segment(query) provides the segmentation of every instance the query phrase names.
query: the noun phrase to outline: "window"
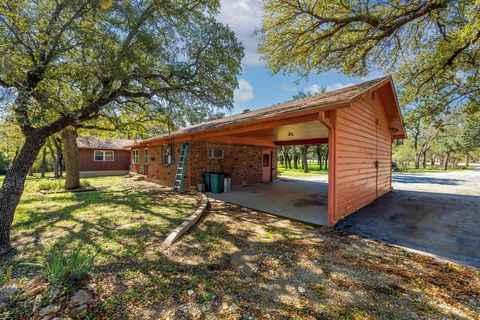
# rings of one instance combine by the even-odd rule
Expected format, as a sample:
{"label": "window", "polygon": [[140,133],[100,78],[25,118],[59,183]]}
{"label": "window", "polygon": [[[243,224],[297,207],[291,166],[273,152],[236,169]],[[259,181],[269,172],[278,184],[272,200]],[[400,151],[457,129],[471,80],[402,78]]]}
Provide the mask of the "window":
{"label": "window", "polygon": [[139,164],[140,160],[139,162],[139,151],[138,149],[134,149],[132,152],[132,159],[134,164]]}
{"label": "window", "polygon": [[162,164],[165,166],[167,166],[174,163],[174,144],[163,144],[162,147]]}
{"label": "window", "polygon": [[114,151],[96,150],[94,152],[94,161],[114,161]]}
{"label": "window", "polygon": [[223,149],[209,149],[208,152],[208,158],[216,159],[220,159],[224,157],[223,153]]}
{"label": "window", "polygon": [[270,167],[270,154],[266,153],[264,154],[263,155],[263,167]]}
{"label": "window", "polygon": [[149,162],[149,150],[150,149],[146,148],[144,150],[144,164],[148,164]]}

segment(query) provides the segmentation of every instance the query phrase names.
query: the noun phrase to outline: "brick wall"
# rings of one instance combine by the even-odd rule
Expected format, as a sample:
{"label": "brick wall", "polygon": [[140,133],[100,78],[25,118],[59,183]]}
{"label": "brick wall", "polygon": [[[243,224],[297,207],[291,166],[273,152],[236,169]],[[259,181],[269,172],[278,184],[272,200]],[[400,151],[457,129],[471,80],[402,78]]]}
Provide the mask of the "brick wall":
{"label": "brick wall", "polygon": [[[202,172],[224,172],[230,174],[232,179],[232,185],[239,185],[247,183],[261,183],[262,150],[268,150],[272,151],[272,179],[276,179],[276,148],[272,148],[248,145],[244,145],[220,143],[201,141],[194,141],[191,146],[191,162],[192,166],[191,179],[193,187],[198,183],[203,183]],[[208,149],[222,149],[224,154],[223,159],[208,159]]]}
{"label": "brick wall", "polygon": [[[276,166],[277,161],[276,148],[245,145],[231,144],[200,141],[195,141],[190,143],[185,180],[185,185],[194,188],[197,183],[203,183],[202,173],[207,172],[224,172],[230,174],[232,178],[232,185],[240,185],[246,183],[260,183],[261,179],[262,151],[269,150],[272,152],[272,179],[275,179],[277,175]],[[175,144],[175,163],[166,167],[162,165],[162,150],[161,146],[153,146],[149,147],[149,164],[145,166],[145,173],[150,181],[169,186],[173,185],[181,148],[182,144]],[[208,159],[208,149],[222,149],[224,153],[223,159]],[[139,173],[141,165],[132,163],[132,171]],[[143,148],[140,149],[140,163],[143,163]]]}
{"label": "brick wall", "polygon": [[[174,157],[175,163],[168,166],[163,166],[162,161],[162,147],[161,145],[149,147],[149,161],[148,165],[144,165],[144,171],[147,176],[147,180],[168,186],[173,186],[175,175],[177,170],[178,162],[180,155],[182,144],[175,144],[175,155]],[[143,148],[140,148],[140,164],[134,164],[132,159],[132,171],[138,173],[140,172],[140,167],[144,160],[143,158],[144,152]],[[185,179],[185,184],[187,187],[190,183],[190,160],[191,159],[187,159],[187,163]],[[190,153],[188,157],[190,158]]]}

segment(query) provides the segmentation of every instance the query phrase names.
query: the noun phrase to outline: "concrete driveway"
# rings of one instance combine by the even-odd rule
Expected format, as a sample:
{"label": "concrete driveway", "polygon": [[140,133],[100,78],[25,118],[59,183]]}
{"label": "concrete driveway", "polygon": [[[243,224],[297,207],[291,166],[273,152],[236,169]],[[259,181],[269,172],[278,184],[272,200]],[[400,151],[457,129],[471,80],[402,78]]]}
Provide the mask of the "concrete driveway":
{"label": "concrete driveway", "polygon": [[337,223],[336,227],[341,230],[376,239],[416,251],[420,251],[429,255],[464,264],[480,267],[480,167],[473,171],[415,174],[396,174],[393,179],[394,191],[379,199],[370,205],[361,209],[354,214]]}
{"label": "concrete driveway", "polygon": [[207,197],[235,204],[248,208],[271,213],[288,218],[319,225],[328,225],[327,201],[328,197],[327,175],[316,178],[318,180],[309,181],[298,179],[289,179],[283,178],[273,183],[265,184],[257,184],[233,187],[232,192],[216,194],[212,193],[207,193]]}

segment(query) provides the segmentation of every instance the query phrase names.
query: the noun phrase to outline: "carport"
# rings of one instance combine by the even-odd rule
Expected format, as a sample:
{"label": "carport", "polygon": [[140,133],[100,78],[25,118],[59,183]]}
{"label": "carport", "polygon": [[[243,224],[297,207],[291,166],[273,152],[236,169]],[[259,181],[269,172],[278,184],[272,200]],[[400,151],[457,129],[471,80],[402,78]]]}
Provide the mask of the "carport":
{"label": "carport", "polygon": [[[259,182],[270,182],[275,179],[276,147],[281,145],[328,144],[329,156],[327,219],[320,218],[321,224],[332,224],[392,190],[391,161],[393,139],[405,138],[405,132],[393,84],[391,77],[384,77],[302,99],[254,110],[188,127],[170,134],[143,141],[133,147],[150,148],[150,152],[155,151],[155,146],[164,146],[167,142],[176,146],[189,143],[191,151],[189,157],[190,165],[184,168],[187,174],[186,178],[191,188],[201,181],[201,174],[214,168],[222,170],[222,166],[227,165],[236,170],[236,184],[241,186],[242,175],[247,175]],[[252,187],[237,186],[231,195],[223,195],[219,197],[241,198],[240,192],[251,189],[250,196],[254,195],[260,188],[268,194],[268,188],[276,188],[274,183],[256,189]],[[205,155],[218,150],[209,150],[209,144],[222,145],[229,153],[224,157],[224,150],[217,151],[223,162],[219,165],[205,159]],[[265,205],[256,209],[268,212],[272,204],[288,197],[270,192],[270,197],[263,197]],[[325,207],[313,196],[310,202],[309,210],[317,210],[318,215],[324,215]],[[167,181],[171,176],[171,171],[159,167],[156,181]],[[241,158],[243,152],[258,155],[254,167]],[[296,190],[298,194],[307,193],[309,188]],[[304,210],[308,206],[294,208],[298,212]]]}
{"label": "carport", "polygon": [[[388,192],[392,190],[391,179],[391,160],[393,139],[405,138],[405,131],[391,77],[385,77],[300,100],[293,101],[267,108],[251,111],[250,119],[211,132],[207,135],[208,139],[233,143],[256,143],[266,145],[294,145],[327,143],[329,150],[328,198],[328,224],[334,224],[340,219],[352,213]],[[235,195],[223,195],[219,197],[235,199]],[[321,215],[324,207],[318,205],[318,214]],[[265,211],[269,211],[271,204],[265,204]],[[266,197],[265,202],[273,200],[275,197]],[[302,211],[302,207],[297,207],[297,211]],[[235,189],[241,192],[242,186]],[[258,205],[254,209],[260,209]],[[278,199],[282,196],[280,192]]]}

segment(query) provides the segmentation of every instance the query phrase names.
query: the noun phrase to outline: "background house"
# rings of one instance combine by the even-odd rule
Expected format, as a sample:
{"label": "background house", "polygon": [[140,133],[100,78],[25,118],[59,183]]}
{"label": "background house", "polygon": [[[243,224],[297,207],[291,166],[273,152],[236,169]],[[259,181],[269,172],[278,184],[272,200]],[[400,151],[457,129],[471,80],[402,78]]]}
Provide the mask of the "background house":
{"label": "background house", "polygon": [[137,142],[133,140],[115,139],[109,138],[103,139],[95,137],[77,137],[77,143],[79,151],[79,167],[81,176],[117,175],[126,174],[129,172],[130,166],[130,149],[125,147]]}

